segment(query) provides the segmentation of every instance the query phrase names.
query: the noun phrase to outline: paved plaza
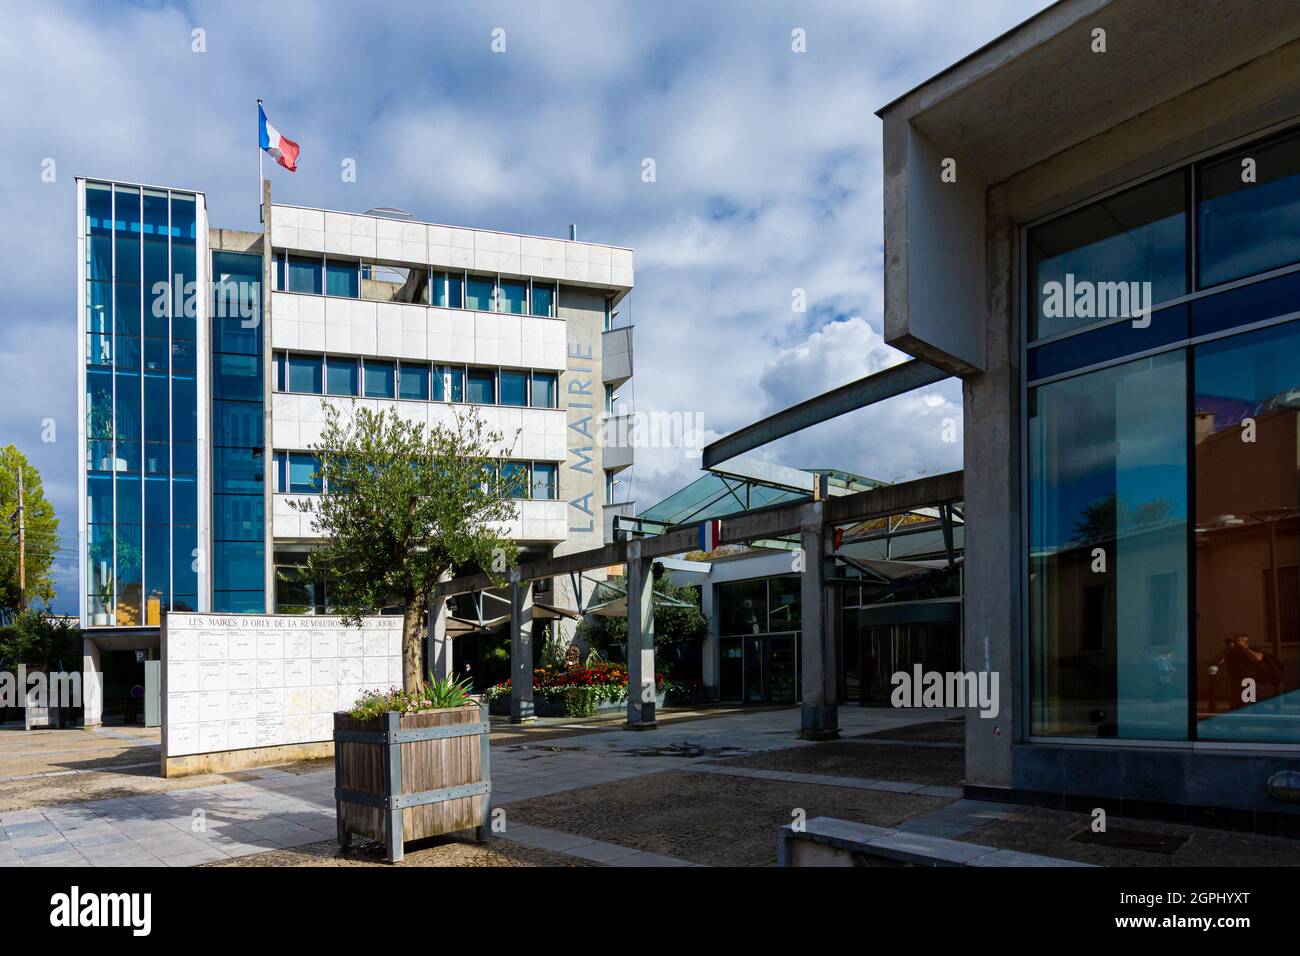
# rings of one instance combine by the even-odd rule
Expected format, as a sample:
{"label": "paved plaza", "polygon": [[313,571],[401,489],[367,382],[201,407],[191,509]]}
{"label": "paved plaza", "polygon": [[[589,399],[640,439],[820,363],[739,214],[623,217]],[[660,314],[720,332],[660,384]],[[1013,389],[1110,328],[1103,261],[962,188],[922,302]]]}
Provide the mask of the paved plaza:
{"label": "paved plaza", "polygon": [[[504,810],[505,830],[484,848],[463,837],[408,845],[404,866],[630,866],[773,865],[777,830],[797,817],[828,817],[910,833],[1083,862],[1148,865],[1300,863],[1300,842],[1145,822],[1143,826],[1186,840],[1177,854],[1155,854],[1081,844],[1071,838],[1087,825],[1085,816],[962,799],[962,725],[943,712],[848,708],[841,710],[842,739],[814,744],[797,738],[798,709],[778,708],[680,715],[650,732],[627,732],[615,721],[546,721],[528,728],[494,725],[492,752],[493,806]],[[380,865],[383,852],[371,843],[342,854],[335,844],[333,764],[327,761],[167,780],[158,777],[158,733],[140,728],[106,728],[94,731],[0,731],[0,866]]]}

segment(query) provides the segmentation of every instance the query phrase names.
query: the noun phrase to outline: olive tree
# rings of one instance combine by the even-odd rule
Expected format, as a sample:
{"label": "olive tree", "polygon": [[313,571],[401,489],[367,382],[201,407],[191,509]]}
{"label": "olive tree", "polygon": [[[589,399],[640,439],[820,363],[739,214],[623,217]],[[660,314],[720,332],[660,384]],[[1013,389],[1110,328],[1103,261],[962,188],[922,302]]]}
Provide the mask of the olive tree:
{"label": "olive tree", "polygon": [[314,529],[324,540],[308,557],[308,571],[326,580],[331,605],[348,624],[359,625],[361,617],[392,605],[403,607],[403,689],[412,693],[422,684],[420,634],[430,595],[443,575],[473,565],[499,582],[516,557],[515,543],[500,535],[500,524],[515,518],[516,506],[510,495],[501,433],[489,430],[476,413],[454,413],[451,423],[428,426],[402,418],[393,407],[378,412],[355,404],[345,410],[327,403],[320,441],[311,448],[321,460],[317,477],[322,493],[293,501],[293,507],[312,516]]}

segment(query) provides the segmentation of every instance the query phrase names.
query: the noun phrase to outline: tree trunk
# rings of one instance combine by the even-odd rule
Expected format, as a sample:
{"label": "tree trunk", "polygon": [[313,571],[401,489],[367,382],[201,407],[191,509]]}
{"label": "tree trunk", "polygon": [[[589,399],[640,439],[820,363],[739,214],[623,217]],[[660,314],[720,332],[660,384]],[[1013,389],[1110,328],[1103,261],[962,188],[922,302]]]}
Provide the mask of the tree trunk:
{"label": "tree trunk", "polygon": [[402,649],[403,669],[403,688],[407,693],[416,691],[424,682],[424,676],[421,670],[421,630],[426,610],[426,599],[424,595],[409,595],[406,600],[403,615]]}

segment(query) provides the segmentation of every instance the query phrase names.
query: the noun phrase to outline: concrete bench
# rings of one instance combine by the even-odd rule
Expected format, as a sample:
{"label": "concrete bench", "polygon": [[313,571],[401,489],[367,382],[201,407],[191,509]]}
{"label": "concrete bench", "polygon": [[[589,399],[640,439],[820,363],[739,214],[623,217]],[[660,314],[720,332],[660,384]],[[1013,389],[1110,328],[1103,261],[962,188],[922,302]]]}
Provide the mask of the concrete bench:
{"label": "concrete bench", "polygon": [[793,823],[782,827],[779,836],[777,860],[780,867],[834,866],[888,866],[1075,867],[1092,865],[1052,857],[1002,849],[896,829],[884,828],[826,817],[809,819],[798,831]]}

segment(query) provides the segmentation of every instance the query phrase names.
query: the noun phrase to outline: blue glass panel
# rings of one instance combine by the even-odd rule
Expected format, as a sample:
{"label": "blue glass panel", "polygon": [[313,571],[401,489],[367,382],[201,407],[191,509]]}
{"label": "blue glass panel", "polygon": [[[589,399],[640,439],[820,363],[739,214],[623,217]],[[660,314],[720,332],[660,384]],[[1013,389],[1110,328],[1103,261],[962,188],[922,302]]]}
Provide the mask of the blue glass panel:
{"label": "blue glass panel", "polygon": [[120,518],[116,530],[116,568],[117,618],[116,622],[120,627],[144,624],[143,614],[144,598],[143,590],[142,529],[140,525],[122,525]]}
{"label": "blue glass panel", "polygon": [[174,474],[194,476],[197,472],[197,445],[193,442],[172,441],[172,465]]}
{"label": "blue glass panel", "polygon": [[1111,360],[1186,339],[1188,335],[1188,305],[1182,304],[1152,313],[1147,328],[1135,328],[1131,322],[1121,322],[1029,349],[1028,354],[1028,380],[1032,381]]}
{"label": "blue glass panel", "polygon": [[213,587],[222,590],[251,590],[262,586],[264,574],[264,552],[261,545],[250,542],[225,542],[221,548],[221,561],[214,561],[213,576]]}
{"label": "blue glass panel", "polygon": [[528,286],[526,282],[502,279],[499,285],[498,310],[502,312],[517,314],[524,314],[526,305]]}
{"label": "blue glass panel", "polygon": [[288,372],[288,391],[315,394],[321,394],[323,390],[322,358],[318,356],[289,355],[287,360]]}
{"label": "blue glass panel", "polygon": [[92,473],[87,475],[86,485],[87,497],[87,522],[92,524],[98,522],[111,524],[113,503],[112,498],[113,491],[111,474]]}
{"label": "blue glass panel", "polygon": [[[261,361],[257,356],[220,353],[213,355],[214,370],[212,392],[214,398],[258,402],[262,399],[261,368]],[[177,403],[180,408],[179,397]]]}
{"label": "blue glass panel", "polygon": [[462,273],[448,273],[448,289],[447,306],[450,308],[464,308],[464,278]]}
{"label": "blue glass panel", "polygon": [[197,347],[195,342],[191,341],[176,340],[172,342],[171,357],[171,366],[174,373],[183,372],[193,373],[196,369]]}
{"label": "blue glass panel", "polygon": [[1300,311],[1300,273],[1290,273],[1272,279],[1247,285],[1194,300],[1191,305],[1192,335],[1199,336]]}
{"label": "blue glass panel", "polygon": [[491,311],[493,307],[492,302],[493,298],[494,282],[493,278],[478,276],[470,276],[466,285],[465,294],[465,308],[480,311]]}
{"label": "blue glass panel", "polygon": [[[457,367],[443,368],[442,372],[446,375],[449,392],[448,401],[460,403],[465,401],[464,395],[465,391],[464,385],[465,373],[463,368]],[[442,400],[441,393],[437,399]]]}
{"label": "blue glass panel", "polygon": [[295,494],[316,493],[320,490],[317,474],[319,470],[319,459],[314,455],[303,453],[289,453],[288,458],[288,491]]}
{"label": "blue glass panel", "polygon": [[[430,396],[430,372],[428,364],[408,364],[403,362],[399,370],[399,398],[413,400],[428,400]],[[437,391],[442,392],[440,386]],[[438,385],[442,383],[439,378]]]}
{"label": "blue glass panel", "polygon": [[327,259],[325,268],[326,272],[326,284],[325,291],[326,295],[354,298],[359,298],[359,286],[358,263],[339,260]]}
{"label": "blue glass panel", "polygon": [[140,283],[141,209],[140,191],[134,187],[115,187],[114,233],[115,279]]}
{"label": "blue glass panel", "polygon": [[265,529],[264,514],[264,498],[259,494],[218,494],[213,496],[213,536],[215,541],[263,541]]}
{"label": "blue glass panel", "polygon": [[213,591],[212,606],[214,612],[221,613],[244,614],[260,614],[265,612],[265,596],[262,590],[254,591]]}
{"label": "blue glass panel", "polygon": [[213,450],[215,464],[214,475],[214,492],[225,493],[261,494],[263,489],[264,457],[250,448],[230,448],[218,447]]}
{"label": "blue glass panel", "polygon": [[[144,520],[146,524],[168,525],[171,521],[170,490],[170,485],[165,468],[160,475],[147,477],[144,483],[145,493],[145,505]],[[166,448],[161,451],[166,455]]]}
{"label": "blue glass panel", "polygon": [[172,236],[172,266],[173,282],[178,275],[182,284],[196,281],[196,203],[194,197],[183,194],[173,194],[171,202],[172,210],[171,232]]}
{"label": "blue glass panel", "polygon": [[286,274],[287,291],[303,293],[320,294],[322,290],[322,260],[318,258],[312,258],[288,255]]}
{"label": "blue glass panel", "polygon": [[114,311],[114,330],[116,334],[138,337],[142,334],[140,288],[139,282],[117,282],[115,286]]}
{"label": "blue glass panel", "polygon": [[198,511],[197,481],[193,475],[179,473],[174,476],[172,487],[173,494],[172,501],[172,521],[177,524],[196,524]]}
{"label": "blue glass panel", "polygon": [[1029,410],[1031,729],[1041,735],[1185,739],[1188,727],[1188,470],[1186,352],[1181,349],[1032,389]]}
{"label": "blue glass panel", "polygon": [[167,338],[143,338],[142,345],[142,368],[163,373],[164,379],[169,367],[171,352]]}
{"label": "blue glass panel", "polygon": [[197,606],[198,578],[197,568],[198,556],[197,529],[193,526],[175,525],[173,529],[173,607],[180,609],[184,605],[193,608]]}
{"label": "blue glass panel", "polygon": [[[115,436],[119,442],[138,443],[141,439],[140,405],[141,397],[139,372],[119,369],[115,374]],[[138,470],[138,461],[135,466]]]}
{"label": "blue glass panel", "polygon": [[1100,283],[1151,283],[1151,299],[1146,305],[1158,304],[1187,293],[1187,198],[1186,173],[1179,170],[1059,217],[1028,231],[1030,326],[1032,339],[1045,337],[1114,316],[1097,314],[1101,295],[1094,294],[1092,308],[1064,296],[1062,314],[1043,315],[1048,283],[1067,284],[1080,291],[1091,290],[1095,294]]}
{"label": "blue glass panel", "polygon": [[194,377],[188,375],[174,374],[172,378],[173,400],[173,440],[181,442],[192,442],[197,440],[197,395]]}
{"label": "blue glass panel", "polygon": [[481,369],[470,369],[468,375],[468,402],[472,404],[495,404],[495,383],[496,375],[493,371]]}
{"label": "blue glass panel", "polygon": [[534,372],[532,378],[532,386],[531,403],[532,407],[549,408],[557,408],[557,377],[555,373]]}
{"label": "blue glass panel", "polygon": [[529,464],[524,462],[507,462],[502,465],[501,473],[502,491],[505,496],[516,499],[524,499],[528,497],[529,491]]}
{"label": "blue glass panel", "polygon": [[164,525],[146,525],[144,529],[144,591],[147,597],[158,597],[165,608],[168,597],[170,570],[170,526]]}
{"label": "blue glass panel", "polygon": [[527,388],[528,372],[513,370],[501,370],[500,375],[500,405],[523,406],[527,404]]}
{"label": "blue glass panel", "polygon": [[358,361],[354,358],[329,357],[326,362],[326,394],[335,395],[354,396],[358,395],[359,377]]}
{"label": "blue glass panel", "polygon": [[[143,199],[143,284],[148,299],[151,303],[156,296],[155,283],[169,283],[168,203],[166,193],[146,190]],[[164,303],[167,297],[163,294]]]}
{"label": "blue glass panel", "polygon": [[434,270],[430,274],[431,304],[438,307],[448,307],[448,298],[446,282],[446,273]]}
{"label": "blue glass panel", "polygon": [[162,441],[146,442],[142,445],[143,452],[143,466],[145,475],[149,476],[165,478],[170,470],[170,443]]}
{"label": "blue glass panel", "polygon": [[532,289],[531,308],[531,314],[535,316],[554,316],[555,294],[555,286],[547,284],[541,284],[534,282]]}
{"label": "blue glass panel", "polygon": [[553,500],[558,497],[557,474],[557,466],[553,463],[534,463],[532,470],[532,498],[542,500]]}
{"label": "blue glass panel", "polygon": [[366,397],[383,398],[395,398],[395,385],[396,363],[389,361],[366,359],[364,366],[364,393]]}
{"label": "blue glass panel", "polygon": [[237,446],[245,449],[260,448],[263,444],[263,409],[261,403],[222,401],[218,400],[213,402],[213,443],[218,446]]}
{"label": "blue glass panel", "polygon": [[144,418],[145,424],[143,436],[145,441],[168,441],[170,437],[169,402],[169,391],[167,375],[154,372],[144,374]]}
{"label": "blue glass panel", "polygon": [[[1202,288],[1263,272],[1300,261],[1300,243],[1295,226],[1300,220],[1300,133],[1265,143],[1258,143],[1201,166],[1198,177],[1198,258],[1199,284]],[[1255,182],[1243,182],[1243,160],[1254,162]]]}
{"label": "blue glass panel", "polygon": [[112,281],[112,251],[112,193],[110,187],[100,184],[86,183],[86,207],[88,246],[88,267],[87,278],[93,280]]}

